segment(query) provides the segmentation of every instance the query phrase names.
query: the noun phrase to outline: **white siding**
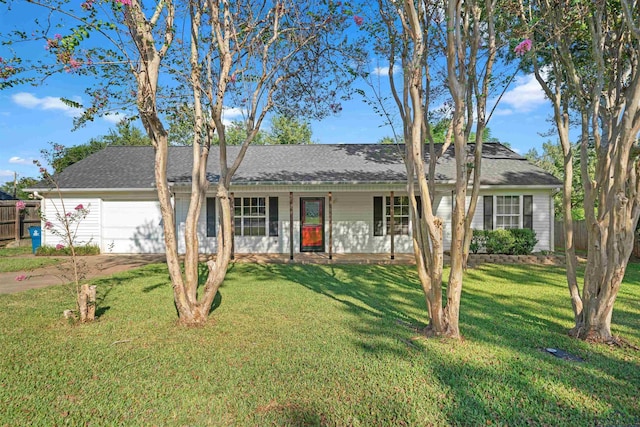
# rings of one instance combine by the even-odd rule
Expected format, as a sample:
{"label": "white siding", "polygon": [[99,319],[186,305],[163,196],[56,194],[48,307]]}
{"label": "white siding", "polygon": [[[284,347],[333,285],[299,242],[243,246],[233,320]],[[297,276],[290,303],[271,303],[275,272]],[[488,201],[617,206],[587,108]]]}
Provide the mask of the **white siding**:
{"label": "white siding", "polygon": [[163,228],[159,205],[158,201],[144,200],[103,200],[102,253],[164,253],[165,248]]}
{"label": "white siding", "polygon": [[[480,194],[477,207],[472,224],[472,228],[479,229],[484,229],[484,201],[483,196],[488,195],[494,196],[503,195],[529,195],[533,196],[533,229],[536,233],[536,237],[538,241],[534,249],[534,252],[545,250],[549,251],[553,250],[553,238],[552,234],[553,214],[553,205],[551,202],[551,195],[550,191],[525,191],[520,192],[508,191],[482,192]],[[522,216],[523,204],[520,202],[521,220],[522,225]],[[495,200],[494,202],[494,225],[495,223]]]}
{"label": "white siding", "polygon": [[[373,236],[373,197],[378,196],[388,196],[390,192],[386,191],[366,191],[332,192],[333,197],[333,253],[391,253],[390,236]],[[259,193],[246,191],[236,191],[234,197],[278,197],[278,237],[235,236],[234,248],[236,253],[277,253],[288,254],[290,250],[290,209],[288,192]],[[483,229],[483,195],[519,194],[533,195],[533,225],[539,241],[535,250],[550,250],[551,232],[550,191],[533,191],[517,192],[509,191],[481,192],[472,224],[472,228]],[[294,253],[300,253],[300,197],[321,197],[325,199],[325,252],[329,252],[330,237],[329,206],[328,192],[294,192],[293,209],[293,243]],[[451,225],[452,195],[449,190],[436,195],[435,205],[437,216],[443,219],[444,250],[449,250],[451,239]],[[176,198],[176,217],[180,252],[184,254],[184,227],[188,206],[188,197],[179,195]],[[206,238],[206,203],[201,210],[198,230],[201,253],[212,253],[216,251],[217,237]],[[395,237],[395,253],[409,253],[413,251],[411,236],[396,236]],[[401,196],[407,194],[396,191],[395,196]],[[219,212],[217,211],[215,220],[219,221]]]}
{"label": "white siding", "polygon": [[[82,204],[84,208],[88,210],[87,217],[76,223],[71,223],[70,231],[74,238],[74,245],[80,246],[90,244],[100,245],[101,213],[101,200],[97,198],[83,198],[65,198],[61,199],[51,198],[47,198],[42,201],[42,230],[42,245],[53,246],[60,244],[67,245],[66,241],[60,234],[65,235],[62,218],[68,213],[73,213],[78,205]],[[49,221],[52,225],[51,230],[44,226]]]}
{"label": "white siding", "polygon": [[[391,253],[391,239],[390,235],[374,236],[374,229],[373,206],[375,196],[389,197],[390,192],[366,192],[362,193],[335,193],[333,211],[333,236],[335,253]],[[411,237],[407,235],[395,235],[394,240],[395,253],[407,253],[413,250]],[[402,196],[402,193],[395,192],[394,196]],[[383,199],[383,216],[384,214],[384,197]]]}

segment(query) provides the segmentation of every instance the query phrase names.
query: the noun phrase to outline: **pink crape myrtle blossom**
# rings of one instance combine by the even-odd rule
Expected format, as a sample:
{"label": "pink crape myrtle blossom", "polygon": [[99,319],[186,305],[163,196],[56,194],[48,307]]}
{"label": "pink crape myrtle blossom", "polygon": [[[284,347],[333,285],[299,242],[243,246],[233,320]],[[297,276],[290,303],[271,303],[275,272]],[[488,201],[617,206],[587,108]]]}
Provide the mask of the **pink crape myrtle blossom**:
{"label": "pink crape myrtle blossom", "polygon": [[357,15],[354,15],[353,20],[354,18],[354,21],[357,26],[361,26],[363,24],[364,20],[363,18]]}
{"label": "pink crape myrtle blossom", "polygon": [[45,229],[51,229],[53,228],[53,224],[51,222],[47,221],[45,223]]}
{"label": "pink crape myrtle blossom", "polygon": [[71,217],[72,213],[71,212],[67,212],[65,215],[68,217]]}
{"label": "pink crape myrtle blossom", "polygon": [[115,0],[116,3],[119,3],[125,6],[130,6],[132,4],[132,0]]}
{"label": "pink crape myrtle blossom", "polygon": [[519,56],[523,55],[527,52],[531,50],[532,46],[532,41],[529,39],[525,39],[514,48],[514,53]]}
{"label": "pink crape myrtle blossom", "polygon": [[56,250],[60,250],[64,249],[65,246],[63,244],[59,243],[58,243],[55,248]]}
{"label": "pink crape myrtle blossom", "polygon": [[26,207],[26,203],[23,201],[18,201],[16,204],[16,209],[19,211],[21,211],[25,209]]}
{"label": "pink crape myrtle blossom", "polygon": [[82,204],[80,204],[76,206],[75,209],[76,211],[83,210],[84,208]]}
{"label": "pink crape myrtle blossom", "polygon": [[66,72],[70,72],[78,69],[81,67],[82,63],[83,62],[79,61],[72,57],[70,57],[68,61],[68,66],[64,67]]}
{"label": "pink crape myrtle blossom", "polygon": [[21,275],[16,276],[15,280],[18,281],[23,281],[27,279],[28,278],[25,274],[21,274]]}

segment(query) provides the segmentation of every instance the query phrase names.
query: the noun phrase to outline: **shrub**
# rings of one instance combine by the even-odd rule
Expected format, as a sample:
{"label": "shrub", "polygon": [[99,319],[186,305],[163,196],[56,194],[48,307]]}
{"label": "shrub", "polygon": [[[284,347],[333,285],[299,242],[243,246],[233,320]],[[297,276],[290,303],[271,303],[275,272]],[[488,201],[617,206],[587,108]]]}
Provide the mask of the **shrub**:
{"label": "shrub", "polygon": [[515,239],[512,233],[509,230],[499,229],[490,232],[487,237],[485,245],[488,254],[510,254],[515,242]]}
{"label": "shrub", "polygon": [[471,252],[475,254],[482,250],[482,252],[486,251],[486,244],[487,236],[490,231],[486,230],[475,230],[475,229],[471,231],[473,233],[470,245]]}
{"label": "shrub", "polygon": [[[72,256],[71,251],[69,247],[40,246],[36,251],[36,255],[47,256],[55,255],[56,256]],[[100,255],[100,250],[99,246],[90,244],[88,245],[78,246],[74,247],[77,256],[96,255]]]}
{"label": "shrub", "polygon": [[499,229],[497,230],[473,230],[473,234],[470,246],[470,251],[474,253],[483,252],[491,254],[499,254],[526,255],[531,253],[538,241],[536,237],[535,231],[528,229]]}
{"label": "shrub", "polygon": [[530,254],[533,250],[538,241],[536,237],[535,231],[528,229],[512,229],[508,231],[510,231],[514,237],[515,241],[512,253],[516,255],[526,255]]}

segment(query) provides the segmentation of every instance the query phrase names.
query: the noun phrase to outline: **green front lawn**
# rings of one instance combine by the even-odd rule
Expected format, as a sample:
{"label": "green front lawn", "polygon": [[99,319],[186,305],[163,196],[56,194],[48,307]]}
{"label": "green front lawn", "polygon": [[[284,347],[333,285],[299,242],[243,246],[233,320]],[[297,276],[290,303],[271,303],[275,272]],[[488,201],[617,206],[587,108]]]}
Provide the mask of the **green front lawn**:
{"label": "green front lawn", "polygon": [[22,246],[18,247],[11,247],[13,248],[4,247],[0,248],[0,258],[15,256],[22,255],[27,255],[32,253],[32,249],[31,246]]}
{"label": "green front lawn", "polygon": [[[378,266],[236,265],[231,268],[209,325],[203,328],[178,327],[166,267],[152,266],[98,281],[100,320],[94,324],[73,327],[60,320],[60,313],[73,303],[64,285],[0,297],[0,425],[290,425],[569,425],[632,425],[640,423],[640,352],[629,348],[589,345],[566,337],[572,316],[562,268],[484,265],[467,273],[461,311],[462,343],[420,339],[407,325],[423,325],[426,320],[424,302],[412,267]],[[640,267],[632,264],[613,315],[614,331],[640,347]],[[540,350],[545,347],[561,348],[585,359],[584,363],[567,362]]]}
{"label": "green front lawn", "polygon": [[21,246],[23,247],[9,248],[0,248],[0,273],[11,272],[27,272],[36,268],[57,264],[60,260],[53,258],[38,258],[32,255],[32,251],[31,247]]}

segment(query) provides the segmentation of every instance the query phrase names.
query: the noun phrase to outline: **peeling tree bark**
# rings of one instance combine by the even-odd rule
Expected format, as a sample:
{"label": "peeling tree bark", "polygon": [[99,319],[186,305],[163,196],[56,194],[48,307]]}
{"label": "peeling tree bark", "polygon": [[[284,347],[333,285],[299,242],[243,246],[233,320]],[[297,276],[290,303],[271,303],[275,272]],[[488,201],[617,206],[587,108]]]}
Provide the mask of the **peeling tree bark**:
{"label": "peeling tree bark", "polygon": [[[402,2],[401,7],[379,0],[380,13],[389,36],[388,56],[390,68],[389,77],[393,97],[399,110],[403,125],[403,134],[406,146],[405,161],[413,228],[413,244],[419,278],[424,292],[429,315],[429,324],[423,333],[429,336],[444,336],[460,339],[459,314],[464,269],[471,239],[471,221],[476,209],[479,191],[482,153],[482,137],[486,123],[486,101],[492,81],[491,75],[496,53],[493,17],[494,1],[468,2],[446,1],[443,6],[426,0]],[[443,221],[435,215],[436,162],[450,144],[449,136],[453,137],[456,170],[455,201],[452,217],[451,269],[447,288],[446,304],[443,304]],[[431,78],[429,50],[442,47],[447,61],[446,83],[453,99],[453,118],[445,143],[438,147],[433,142],[429,120],[430,114]],[[467,143],[476,116],[477,120],[477,138],[472,164],[474,171],[470,205],[466,205],[469,177]],[[396,54],[402,62],[403,78],[402,93],[397,89],[392,70],[396,61]],[[429,163],[427,167],[424,152],[425,142],[429,143]],[[420,197],[422,217],[419,217],[416,195]],[[478,67],[479,58],[486,53],[483,66]],[[434,33],[442,30],[437,41]],[[444,13],[446,24],[441,23]]]}
{"label": "peeling tree bark", "polygon": [[[637,135],[640,131],[640,39],[630,18],[640,15],[640,3],[631,4],[551,2],[543,0],[521,5],[523,22],[537,22],[531,29],[534,38],[553,47],[537,54],[534,62],[536,77],[554,105],[554,116],[564,155],[565,173],[563,189],[564,202],[565,238],[567,250],[567,279],[574,314],[575,326],[568,332],[573,337],[594,342],[610,342],[615,340],[611,332],[611,321],[614,304],[633,248],[634,236],[640,213],[640,191]],[[570,107],[578,113],[581,127],[580,146],[581,177],[585,192],[584,205],[588,234],[588,253],[581,295],[577,279],[571,208],[573,156],[568,134]],[[595,178],[589,175],[589,149],[596,152]],[[574,33],[572,22],[585,22],[588,32]],[[577,59],[573,49],[575,40],[580,40],[585,47]],[[541,71],[539,63],[551,67],[553,79],[546,78]],[[590,59],[583,63],[585,54]]]}
{"label": "peeling tree bark", "polygon": [[[251,142],[256,136],[265,117],[277,104],[275,97],[283,85],[291,79],[301,80],[303,67],[313,67],[309,79],[320,69],[315,61],[321,61],[331,55],[331,49],[309,49],[313,43],[326,43],[322,36],[335,27],[329,16],[322,18],[320,5],[287,1],[275,3],[268,6],[250,1],[189,0],[188,18],[190,26],[188,81],[194,112],[193,144],[190,199],[184,227],[185,239],[184,273],[180,264],[171,189],[167,179],[168,135],[160,117],[158,94],[158,80],[174,36],[174,16],[177,8],[171,0],[159,1],[153,16],[147,20],[140,0],[132,0],[132,4],[125,9],[125,20],[139,54],[139,63],[132,69],[137,81],[137,102],[141,120],[152,142],[155,152],[155,182],[163,221],[167,263],[174,293],[174,299],[180,322],[186,325],[201,325],[207,321],[214,299],[225,277],[233,250],[232,202],[230,192],[232,178],[240,166]],[[220,225],[217,235],[217,251],[215,259],[207,262],[208,273],[202,278],[199,266],[198,222],[210,185],[215,185],[218,202]],[[228,107],[230,86],[236,83],[235,95],[245,90],[243,104],[247,136],[233,159],[228,158],[225,126],[223,122],[224,109]],[[211,184],[207,175],[207,166],[210,150],[218,142],[220,175],[217,182]],[[307,48],[314,53],[305,55],[306,60],[297,56]],[[204,284],[199,295],[198,286],[202,280]],[[305,90],[314,85],[306,84]]]}

